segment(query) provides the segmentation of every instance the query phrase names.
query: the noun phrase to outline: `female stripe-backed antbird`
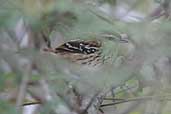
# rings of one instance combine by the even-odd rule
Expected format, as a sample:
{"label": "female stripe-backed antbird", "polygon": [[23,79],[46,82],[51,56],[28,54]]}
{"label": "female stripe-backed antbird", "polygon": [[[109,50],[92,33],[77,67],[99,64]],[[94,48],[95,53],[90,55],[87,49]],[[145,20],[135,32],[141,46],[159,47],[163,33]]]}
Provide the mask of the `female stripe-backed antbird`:
{"label": "female stripe-backed antbird", "polygon": [[[126,78],[131,75],[123,68],[126,73],[122,72],[122,68],[118,67],[115,67],[115,64],[118,57],[119,56],[126,53],[119,53],[121,47],[130,43],[127,37],[116,37],[112,35],[108,34],[101,34],[95,36],[89,37],[87,37],[92,39],[81,40],[79,39],[75,40],[71,40],[64,43],[55,48],[45,48],[44,51],[48,54],[52,54],[54,58],[60,58],[69,61],[69,65],[68,62],[63,62],[57,61],[58,70],[61,72],[64,72],[64,75],[69,76],[69,81],[70,79],[74,82],[80,82],[76,84],[80,91],[87,91],[91,92],[96,90],[102,88],[102,89],[111,87],[111,85],[115,84],[119,84],[122,80]],[[86,84],[86,88],[85,86],[84,84]],[[87,88],[91,87],[91,89]]]}

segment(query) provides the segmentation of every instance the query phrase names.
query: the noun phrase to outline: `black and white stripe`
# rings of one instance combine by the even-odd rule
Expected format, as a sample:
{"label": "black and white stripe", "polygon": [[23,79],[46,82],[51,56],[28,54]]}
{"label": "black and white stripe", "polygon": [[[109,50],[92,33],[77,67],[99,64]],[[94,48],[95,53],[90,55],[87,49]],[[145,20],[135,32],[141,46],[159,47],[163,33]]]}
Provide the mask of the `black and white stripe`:
{"label": "black and white stripe", "polygon": [[65,52],[74,53],[87,54],[91,54],[96,52],[99,51],[100,44],[96,43],[87,42],[83,41],[70,41],[66,43],[65,43],[54,50],[56,50],[56,52]]}

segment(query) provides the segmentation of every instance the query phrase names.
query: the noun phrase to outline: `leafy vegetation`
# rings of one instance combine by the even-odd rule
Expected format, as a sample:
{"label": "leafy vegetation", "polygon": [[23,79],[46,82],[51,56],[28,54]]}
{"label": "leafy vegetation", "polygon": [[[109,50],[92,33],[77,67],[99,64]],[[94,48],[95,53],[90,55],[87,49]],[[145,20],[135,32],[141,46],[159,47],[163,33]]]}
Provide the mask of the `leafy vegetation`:
{"label": "leafy vegetation", "polygon": [[[171,53],[171,43],[170,34],[171,24],[170,19],[171,9],[169,0],[132,0],[134,1],[126,0],[0,0],[0,113],[5,114],[19,113],[28,114],[29,111],[33,111],[31,114],[91,114],[106,114],[110,113],[125,114],[170,114],[171,84]],[[100,70],[92,68],[83,68],[79,65],[49,53],[42,51],[47,48],[55,48],[65,42],[76,39],[87,40],[98,39],[104,41],[105,46],[102,49],[104,55],[108,55],[105,59],[110,58],[106,64],[104,64]],[[115,38],[127,39],[129,43],[121,43],[108,39],[104,39],[100,36],[108,34]],[[35,105],[35,109],[30,108]],[[27,111],[22,111],[27,109]]]}

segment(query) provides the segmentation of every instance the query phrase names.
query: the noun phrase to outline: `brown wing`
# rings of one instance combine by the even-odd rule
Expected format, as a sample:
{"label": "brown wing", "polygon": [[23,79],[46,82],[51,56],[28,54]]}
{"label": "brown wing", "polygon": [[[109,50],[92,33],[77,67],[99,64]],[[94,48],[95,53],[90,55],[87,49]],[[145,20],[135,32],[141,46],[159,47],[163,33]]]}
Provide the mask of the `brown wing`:
{"label": "brown wing", "polygon": [[101,50],[100,52],[101,46],[101,42],[97,40],[85,40],[87,41],[79,40],[72,40],[74,41],[70,41],[65,43],[54,49],[47,49],[43,51],[51,52],[62,57],[63,58],[67,59],[73,62],[80,64],[84,64],[91,65],[93,66],[97,64],[102,63],[100,58]]}
{"label": "brown wing", "polygon": [[87,54],[91,54],[96,52],[100,50],[99,49],[101,46],[101,42],[96,40],[82,41],[84,40],[73,40],[75,41],[71,41],[67,42],[56,48],[55,47],[55,52],[58,53],[72,53]]}

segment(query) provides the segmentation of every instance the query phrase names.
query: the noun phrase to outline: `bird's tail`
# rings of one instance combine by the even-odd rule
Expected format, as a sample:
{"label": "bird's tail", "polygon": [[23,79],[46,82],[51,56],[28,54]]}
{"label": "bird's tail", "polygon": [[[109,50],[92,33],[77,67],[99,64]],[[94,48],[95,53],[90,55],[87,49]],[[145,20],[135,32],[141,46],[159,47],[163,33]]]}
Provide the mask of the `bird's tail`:
{"label": "bird's tail", "polygon": [[44,48],[43,51],[45,52],[49,52],[56,53],[56,51],[52,48]]}

